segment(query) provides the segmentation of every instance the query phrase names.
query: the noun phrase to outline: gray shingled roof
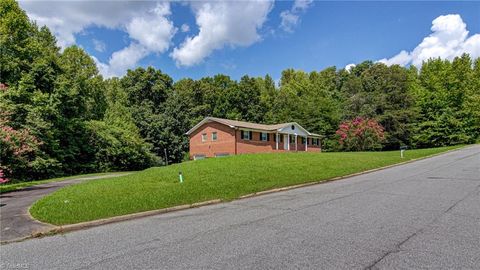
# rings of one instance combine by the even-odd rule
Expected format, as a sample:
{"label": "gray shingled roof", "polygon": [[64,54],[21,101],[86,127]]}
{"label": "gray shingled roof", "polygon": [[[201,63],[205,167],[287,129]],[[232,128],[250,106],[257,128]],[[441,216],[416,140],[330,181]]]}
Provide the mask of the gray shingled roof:
{"label": "gray shingled roof", "polygon": [[260,124],[234,120],[226,119],[211,117],[207,117],[207,119],[227,125],[235,127],[239,127],[253,129],[269,131],[273,131],[284,127],[293,124],[291,123],[285,123],[272,125]]}

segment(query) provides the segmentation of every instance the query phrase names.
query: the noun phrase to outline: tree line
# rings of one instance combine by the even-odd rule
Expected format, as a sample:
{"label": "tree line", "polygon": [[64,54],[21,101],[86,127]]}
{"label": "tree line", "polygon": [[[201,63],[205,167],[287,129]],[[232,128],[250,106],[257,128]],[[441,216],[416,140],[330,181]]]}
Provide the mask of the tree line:
{"label": "tree line", "polygon": [[239,81],[222,74],[196,80],[188,78],[175,81],[167,74],[152,67],[130,70],[121,78],[103,79],[92,58],[81,48],[73,46],[60,50],[49,28],[36,26],[14,0],[0,2],[0,170],[9,177],[20,181],[99,171],[135,170],[184,160],[188,149],[188,138],[184,133],[206,116],[212,116],[261,123],[297,122],[308,130],[323,135],[322,146],[325,151],[345,150],[339,142],[338,129],[341,122],[359,118],[374,119],[383,129],[385,138],[378,147],[384,150],[398,149],[403,144],[413,148],[432,147],[475,142],[480,136],[480,58],[472,59],[466,54],[452,60],[430,59],[420,67],[387,66],[381,63],[366,61],[348,70],[330,67],[320,71],[307,72],[291,69],[284,70],[277,85],[269,75],[262,77],[243,76]]}

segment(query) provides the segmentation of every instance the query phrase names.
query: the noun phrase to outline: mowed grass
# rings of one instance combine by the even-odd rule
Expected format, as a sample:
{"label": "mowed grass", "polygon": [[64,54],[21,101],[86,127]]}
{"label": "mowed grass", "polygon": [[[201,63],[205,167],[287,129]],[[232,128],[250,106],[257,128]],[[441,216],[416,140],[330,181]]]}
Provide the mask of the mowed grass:
{"label": "mowed grass", "polygon": [[103,173],[94,173],[77,175],[64,177],[54,178],[49,179],[39,180],[24,182],[8,182],[4,184],[0,184],[0,193],[4,193],[14,191],[21,190],[27,187],[42,184],[62,181],[80,178],[100,176],[104,175],[115,174],[122,174],[127,172],[105,172]]}
{"label": "mowed grass", "polygon": [[[399,151],[385,152],[308,153],[251,154],[186,162],[165,167],[157,167],[121,177],[91,181],[63,188],[35,203],[30,210],[32,216],[44,222],[59,225],[70,224],[144,211],[164,208],[216,199],[231,200],[246,194],[287,186],[316,181],[320,181],[397,163],[438,153],[460,147],[458,146],[416,150],[407,150],[403,159],[400,158]],[[180,170],[184,176],[184,183],[179,183],[178,174]]]}

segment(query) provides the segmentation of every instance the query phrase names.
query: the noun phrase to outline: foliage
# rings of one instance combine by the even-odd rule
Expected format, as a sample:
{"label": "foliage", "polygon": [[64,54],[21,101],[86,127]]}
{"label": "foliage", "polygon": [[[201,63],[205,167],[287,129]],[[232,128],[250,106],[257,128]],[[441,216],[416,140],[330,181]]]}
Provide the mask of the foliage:
{"label": "foliage", "polygon": [[418,77],[418,86],[414,94],[416,99],[419,112],[419,118],[414,127],[414,132],[413,143],[418,147],[437,146],[441,146],[465,143],[473,143],[478,136],[480,129],[478,125],[479,106],[473,100],[478,99],[479,88],[474,81],[479,79],[475,77],[472,62],[468,55],[455,58],[452,62],[439,59],[433,59],[423,64]]}
{"label": "foliage", "polygon": [[11,180],[7,178],[4,173],[3,169],[0,169],[0,184],[2,184],[6,183],[10,181]]}
{"label": "foliage", "polygon": [[[24,175],[25,171],[25,168],[31,168],[35,157],[35,153],[38,149],[41,143],[36,137],[32,135],[29,129],[22,129],[18,130],[11,127],[8,122],[8,117],[5,113],[0,116],[0,170],[2,181],[10,176]],[[8,164],[11,166],[6,166]]]}
{"label": "foliage", "polygon": [[372,119],[364,118],[360,117],[356,117],[355,119],[347,121],[342,122],[339,126],[339,128],[336,132],[339,138],[339,143],[342,149],[348,151],[356,151],[377,150],[381,148],[381,143],[385,138],[384,133],[384,129],[376,120]]}
{"label": "foliage", "polygon": [[141,170],[152,166],[156,164],[156,157],[150,153],[150,145],[145,143],[141,137],[136,133],[123,128],[122,126],[110,125],[102,121],[97,121],[93,120],[87,123],[87,129],[90,134],[90,138],[88,143],[93,149],[93,157],[92,164],[95,164],[95,171],[111,171],[134,170]]}
{"label": "foliage", "polygon": [[385,139],[382,145],[383,149],[398,149],[399,145],[409,144],[411,133],[411,125],[417,115],[413,108],[414,100],[409,87],[411,73],[406,69],[399,66],[395,65],[389,67],[380,63],[365,62],[352,69],[350,73],[346,73],[342,75],[344,77],[340,87],[346,98],[345,103],[346,109],[343,116],[347,119],[351,119],[357,116],[361,116],[370,118],[374,118],[385,128]]}

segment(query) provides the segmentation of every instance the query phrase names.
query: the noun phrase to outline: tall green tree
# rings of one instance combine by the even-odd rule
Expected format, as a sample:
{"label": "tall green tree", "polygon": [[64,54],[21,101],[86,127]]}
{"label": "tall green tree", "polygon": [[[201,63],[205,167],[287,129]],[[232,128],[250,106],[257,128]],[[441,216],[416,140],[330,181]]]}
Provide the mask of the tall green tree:
{"label": "tall green tree", "polygon": [[466,95],[469,91],[472,73],[471,67],[472,65],[470,58],[466,55],[456,58],[451,62],[447,60],[436,59],[432,59],[426,62],[422,66],[419,76],[421,87],[417,94],[417,101],[420,112],[418,123],[416,125],[414,140],[417,146],[421,147],[430,146],[440,146],[457,144],[462,143],[469,143],[475,140],[476,134],[472,112],[464,108],[465,101],[468,100]]}
{"label": "tall green tree", "polygon": [[126,106],[127,100],[127,96],[118,79],[114,78],[106,81],[105,94],[105,99],[107,106],[104,116],[102,120],[91,120],[86,122],[86,126],[88,137],[88,144],[93,150],[91,164],[94,164],[96,170],[101,171],[138,170],[147,168],[151,166],[159,164],[159,158],[151,153],[152,146],[148,143],[140,136],[140,132],[134,121],[132,114],[131,109]]}
{"label": "tall green tree", "polygon": [[165,128],[163,116],[165,109],[164,105],[170,92],[172,91],[173,85],[173,81],[171,77],[151,67],[145,68],[138,68],[134,70],[129,70],[125,76],[120,79],[120,84],[127,96],[127,105],[130,109],[135,123],[139,130],[142,137],[153,146],[152,150],[155,155],[159,156],[163,156],[167,145],[163,138],[162,132]]}
{"label": "tall green tree", "polygon": [[[22,174],[14,176],[19,178],[30,177],[36,178],[44,176],[49,176],[61,173],[60,163],[52,154],[58,147],[58,141],[55,137],[50,119],[58,113],[56,106],[50,97],[55,88],[56,77],[61,71],[58,64],[59,50],[56,46],[54,37],[46,27],[38,28],[35,24],[30,22],[24,11],[20,9],[17,2],[10,0],[0,1],[0,55],[0,82],[4,85],[0,95],[0,114],[6,114],[9,118],[9,125],[16,130],[26,130],[40,142],[39,147],[33,152],[29,154],[30,161],[28,167],[24,168]],[[14,164],[5,165],[5,160],[0,162],[5,166],[14,166]]]}
{"label": "tall green tree", "polygon": [[411,136],[411,125],[415,115],[413,108],[414,106],[414,99],[409,85],[410,81],[410,72],[405,68],[395,65],[389,67],[380,63],[365,62],[358,66],[353,68],[349,74],[343,74],[347,78],[343,80],[342,89],[346,98],[346,109],[344,112],[345,118],[364,117],[375,118],[385,129],[385,140],[383,144],[383,149],[397,149],[401,145],[406,145],[410,144]]}
{"label": "tall green tree", "polygon": [[264,78],[260,77],[256,78],[256,82],[260,90],[260,106],[264,107],[266,111],[264,115],[264,121],[267,123],[274,123],[275,117],[273,113],[274,104],[277,97],[278,92],[274,81],[271,76],[267,74]]}

